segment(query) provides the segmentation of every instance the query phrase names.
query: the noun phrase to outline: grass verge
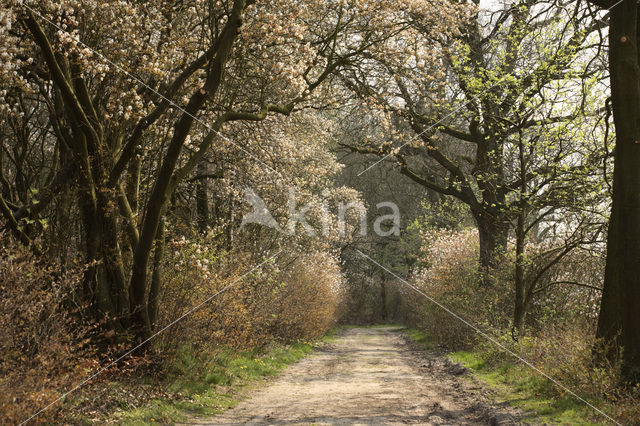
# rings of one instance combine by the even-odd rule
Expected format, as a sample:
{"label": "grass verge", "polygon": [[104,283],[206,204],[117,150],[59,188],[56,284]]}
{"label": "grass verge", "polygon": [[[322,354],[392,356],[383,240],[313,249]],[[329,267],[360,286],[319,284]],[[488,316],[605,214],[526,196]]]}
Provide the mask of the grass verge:
{"label": "grass verge", "polygon": [[267,350],[261,349],[242,351],[228,349],[214,352],[198,352],[193,347],[186,345],[181,348],[166,366],[167,373],[160,383],[150,385],[160,385],[166,392],[166,396],[152,399],[140,407],[123,407],[115,412],[110,420],[122,424],[175,423],[194,417],[212,416],[234,406],[250,388],[264,378],[275,375],[288,365],[300,359],[312,351],[313,345],[309,343],[297,343],[289,345],[274,347]]}
{"label": "grass verge", "polygon": [[[512,406],[520,408],[525,414],[523,421],[538,424],[569,424],[592,425],[602,424],[593,421],[593,413],[590,408],[570,395],[558,396],[557,391],[549,381],[524,365],[502,360],[490,363],[482,352],[466,351],[459,351],[447,354],[451,360],[462,364],[472,372],[472,380],[476,380],[492,391],[491,398],[498,403],[506,403]],[[426,348],[431,348],[436,343],[431,338],[419,330],[407,328],[406,333],[410,338]]]}

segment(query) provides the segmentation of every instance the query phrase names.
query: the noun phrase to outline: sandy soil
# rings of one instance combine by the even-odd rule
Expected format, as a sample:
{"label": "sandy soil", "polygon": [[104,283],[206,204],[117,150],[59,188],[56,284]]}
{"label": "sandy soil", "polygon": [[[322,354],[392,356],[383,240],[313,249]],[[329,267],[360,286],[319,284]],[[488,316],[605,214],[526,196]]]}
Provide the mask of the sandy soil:
{"label": "sandy soil", "polygon": [[335,342],[326,344],[304,359],[288,368],[284,373],[234,408],[214,418],[197,424],[353,424],[506,425],[518,424],[516,412],[491,406],[480,387],[462,377],[466,373],[463,367],[451,363],[435,351],[422,350],[408,340],[398,327],[352,328],[342,330]]}

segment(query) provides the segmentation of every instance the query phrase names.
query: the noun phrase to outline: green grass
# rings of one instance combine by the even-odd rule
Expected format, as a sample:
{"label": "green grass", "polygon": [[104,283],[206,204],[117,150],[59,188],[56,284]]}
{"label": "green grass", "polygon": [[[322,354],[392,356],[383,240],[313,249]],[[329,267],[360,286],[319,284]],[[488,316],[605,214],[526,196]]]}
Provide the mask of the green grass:
{"label": "green grass", "polygon": [[170,423],[184,421],[190,417],[211,416],[234,406],[243,395],[243,391],[263,378],[275,375],[285,367],[310,353],[313,346],[307,343],[297,343],[290,345],[278,347],[266,351],[259,349],[241,352],[232,350],[221,351],[214,354],[199,353],[189,346],[183,346],[167,366],[168,374],[161,385],[172,397],[161,398],[153,400],[141,407],[126,407],[114,415],[120,424],[146,424],[155,422]]}
{"label": "green grass", "polygon": [[433,347],[433,339],[422,331],[415,329],[408,328],[403,331],[411,338],[411,339],[427,349]]}
{"label": "green grass", "polygon": [[[495,363],[486,361],[482,353],[465,351],[460,351],[447,354],[451,360],[462,364],[473,372],[471,376],[493,392],[491,396],[496,403],[507,403],[512,406],[522,409],[525,414],[523,421],[532,423],[596,425],[601,423],[592,422],[593,412],[581,402],[570,396],[558,397],[548,380],[524,365],[503,361]],[[428,348],[434,345],[433,340],[419,330],[408,329],[407,334],[415,341]]]}
{"label": "green grass", "polygon": [[351,327],[347,325],[341,325],[335,327],[328,332],[322,339],[322,341],[326,343],[330,343],[335,342],[338,338],[338,333],[343,329]]}
{"label": "green grass", "polygon": [[492,389],[498,402],[506,402],[513,406],[520,408],[527,414],[524,420],[557,424],[570,424],[593,425],[600,424],[590,420],[593,414],[588,407],[570,395],[559,397],[554,394],[553,385],[546,379],[526,366],[505,361],[495,365],[488,363],[483,359],[482,354],[465,351],[450,353],[449,357],[455,362],[461,363],[473,371],[475,377]]}

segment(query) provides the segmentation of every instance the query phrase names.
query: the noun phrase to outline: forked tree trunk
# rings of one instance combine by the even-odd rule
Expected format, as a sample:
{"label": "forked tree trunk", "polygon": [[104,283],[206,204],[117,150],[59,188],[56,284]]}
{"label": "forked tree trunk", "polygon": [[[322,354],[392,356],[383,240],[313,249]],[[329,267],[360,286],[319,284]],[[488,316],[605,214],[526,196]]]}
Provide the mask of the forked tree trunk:
{"label": "forked tree trunk", "polygon": [[98,320],[108,316],[110,327],[115,330],[122,330],[126,323],[126,316],[128,308],[128,302],[125,289],[125,274],[117,238],[117,232],[114,221],[100,209],[96,207],[95,201],[87,191],[81,191],[80,200],[80,208],[82,216],[86,261],[89,266],[85,270],[83,281],[83,297],[91,306],[91,311]]}
{"label": "forked tree trunk", "polygon": [[171,194],[171,183],[174,178],[174,174],[184,143],[192,128],[195,116],[210,98],[216,94],[221,82],[224,68],[230,55],[242,21],[242,16],[245,6],[245,0],[235,0],[233,4],[233,10],[220,36],[218,51],[208,68],[208,73],[203,87],[199,90],[192,94],[182,114],[174,126],[174,133],[168,145],[145,209],[145,216],[143,221],[138,244],[135,250],[133,258],[132,273],[130,281],[131,317],[133,327],[138,339],[144,339],[150,336],[153,325],[150,320],[149,315],[147,293],[147,277],[150,256],[167,201]]}

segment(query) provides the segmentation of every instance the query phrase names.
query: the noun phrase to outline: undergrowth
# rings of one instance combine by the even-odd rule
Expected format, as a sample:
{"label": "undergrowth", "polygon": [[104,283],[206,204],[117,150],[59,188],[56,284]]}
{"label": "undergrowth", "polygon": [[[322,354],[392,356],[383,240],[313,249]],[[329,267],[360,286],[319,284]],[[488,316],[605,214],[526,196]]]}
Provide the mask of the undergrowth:
{"label": "undergrowth", "polygon": [[[3,325],[0,344],[0,424],[17,424],[28,419],[35,424],[89,424],[115,420],[126,423],[171,422],[190,415],[212,414],[233,404],[239,389],[259,378],[271,375],[311,350],[310,344],[298,343],[318,340],[335,325],[340,311],[344,281],[337,263],[321,253],[299,254],[290,259],[282,252],[279,258],[248,274],[243,272],[246,265],[260,261],[244,250],[230,253],[220,251],[206,239],[191,241],[184,238],[170,241],[171,250],[164,265],[164,280],[156,327],[160,332],[150,344],[112,365],[113,361],[135,344],[128,334],[116,335],[110,325],[111,317],[95,317],[78,296],[83,290],[84,264],[67,268],[35,258],[29,251],[14,244],[0,233],[0,321]],[[228,287],[226,291],[202,306],[202,301]]]}
{"label": "undergrowth", "polygon": [[[463,364],[467,368],[472,371],[471,380],[478,380],[483,386],[491,391],[490,398],[499,403],[504,403],[522,410],[524,414],[523,421],[534,424],[551,424],[566,425],[570,424],[591,425],[602,424],[605,419],[582,401],[565,392],[560,392],[556,385],[529,367],[506,357],[494,358],[492,352],[486,352],[479,348],[474,349],[451,352],[447,355],[452,361]],[[421,331],[416,329],[408,328],[405,332],[414,341],[426,348],[432,348],[438,344],[433,338]],[[590,403],[606,412],[613,412],[615,408],[612,403],[604,400],[592,400]]]}
{"label": "undergrowth", "polygon": [[568,394],[560,396],[555,395],[557,390],[551,382],[534,371],[530,367],[505,361],[495,365],[486,361],[483,353],[464,351],[458,351],[448,355],[453,361],[461,363],[473,371],[473,376],[488,386],[493,392],[494,399],[499,402],[505,402],[512,406],[522,409],[525,414],[523,420],[527,422],[554,424],[573,424],[590,425],[601,424],[594,420],[594,413],[587,405]]}
{"label": "undergrowth", "polygon": [[[585,424],[607,421],[605,417],[538,372],[514,359],[504,348],[520,356],[548,376],[622,424],[640,424],[640,387],[631,387],[620,372],[622,353],[611,357],[604,356],[612,351],[596,338],[596,325],[599,296],[593,289],[576,286],[560,286],[549,284],[562,280],[590,283],[594,287],[598,284],[601,259],[580,251],[571,254],[571,258],[553,266],[540,278],[545,282],[529,303],[529,310],[517,339],[513,339],[513,316],[514,306],[513,259],[505,255],[500,265],[491,272],[491,286],[484,285],[478,274],[478,239],[475,230],[444,230],[425,232],[421,262],[409,279],[411,284],[488,335],[502,346],[501,348],[484,338],[447,311],[426,299],[415,296],[415,292],[400,284],[394,286],[401,302],[402,322],[417,330],[411,333],[415,340],[423,340],[448,350],[455,361],[463,363],[491,388],[499,400],[520,407],[538,422],[565,424]],[[529,247],[532,254],[536,247]]]}

